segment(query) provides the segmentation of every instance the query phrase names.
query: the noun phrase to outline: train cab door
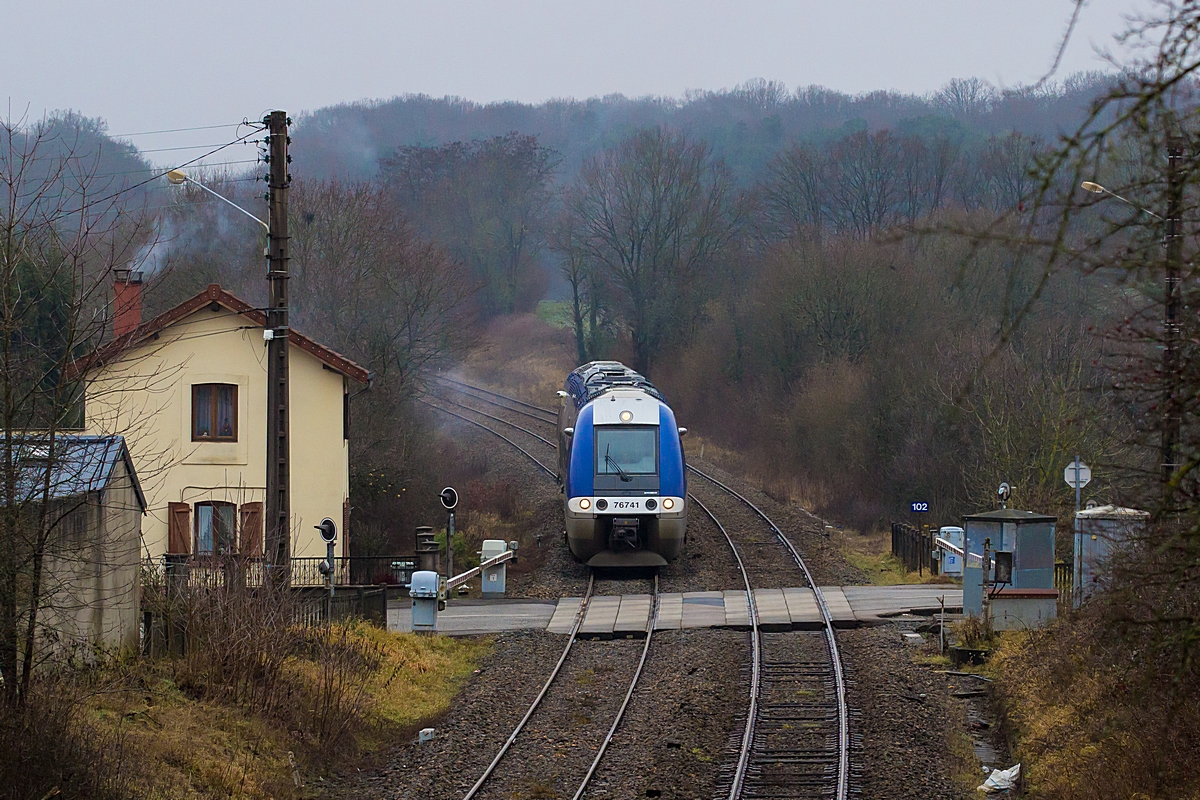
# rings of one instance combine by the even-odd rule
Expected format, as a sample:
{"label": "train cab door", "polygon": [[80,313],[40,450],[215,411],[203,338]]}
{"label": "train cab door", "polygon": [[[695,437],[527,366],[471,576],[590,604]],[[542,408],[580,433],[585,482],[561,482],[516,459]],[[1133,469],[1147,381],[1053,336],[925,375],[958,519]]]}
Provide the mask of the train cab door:
{"label": "train cab door", "polygon": [[565,433],[566,428],[573,427],[577,414],[573,400],[565,391],[559,391],[557,455],[558,453],[558,470],[557,479],[560,490],[564,490],[566,477],[569,473],[571,446],[571,437]]}

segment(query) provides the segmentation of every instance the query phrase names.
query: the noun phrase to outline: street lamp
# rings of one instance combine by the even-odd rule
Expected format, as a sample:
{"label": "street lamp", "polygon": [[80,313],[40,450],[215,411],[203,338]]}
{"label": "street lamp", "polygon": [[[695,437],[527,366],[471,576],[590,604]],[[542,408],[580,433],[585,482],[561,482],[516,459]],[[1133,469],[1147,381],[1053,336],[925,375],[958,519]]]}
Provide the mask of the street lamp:
{"label": "street lamp", "polygon": [[219,199],[260,224],[267,233],[267,247],[264,254],[268,260],[269,303],[266,309],[265,329],[273,334],[267,340],[267,364],[265,546],[268,585],[285,588],[290,582],[290,482],[288,304],[288,261],[287,196],[291,179],[286,167],[291,160],[287,153],[289,119],[284,111],[272,111],[262,120],[269,132],[268,136],[270,173],[268,180],[269,224],[235,203],[191,178],[181,169],[171,169],[165,174],[170,184],[179,185],[189,182]]}
{"label": "street lamp", "polygon": [[1097,194],[1106,194],[1115,198],[1161,221],[1165,221],[1164,218],[1145,208],[1117,194],[1097,183],[1090,181],[1085,181],[1081,183],[1081,188],[1089,192]]}
{"label": "street lamp", "polygon": [[181,185],[185,183],[190,183],[214,196],[260,224],[269,234],[270,230],[269,225],[245,209],[206,186],[191,178],[182,169],[172,169],[165,174],[171,185]]}

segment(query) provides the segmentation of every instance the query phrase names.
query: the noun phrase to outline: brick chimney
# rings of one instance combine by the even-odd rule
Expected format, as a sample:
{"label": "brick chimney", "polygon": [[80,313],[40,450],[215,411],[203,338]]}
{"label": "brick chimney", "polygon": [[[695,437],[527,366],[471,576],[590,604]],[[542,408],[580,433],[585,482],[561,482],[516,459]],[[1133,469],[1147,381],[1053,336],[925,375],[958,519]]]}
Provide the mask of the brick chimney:
{"label": "brick chimney", "polygon": [[114,316],[113,331],[114,337],[121,337],[134,331],[141,324],[142,308],[142,272],[125,269],[115,269],[114,274]]}

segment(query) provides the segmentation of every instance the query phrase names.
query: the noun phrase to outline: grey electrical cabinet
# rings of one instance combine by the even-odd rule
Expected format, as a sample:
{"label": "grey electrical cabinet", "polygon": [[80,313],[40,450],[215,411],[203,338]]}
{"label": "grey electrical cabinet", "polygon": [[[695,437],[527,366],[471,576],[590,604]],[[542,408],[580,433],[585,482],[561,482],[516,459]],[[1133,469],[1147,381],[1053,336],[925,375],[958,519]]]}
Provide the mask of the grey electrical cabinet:
{"label": "grey electrical cabinet", "polygon": [[[481,593],[484,598],[503,596],[506,589],[506,562],[481,570]],[[509,549],[506,540],[484,540],[480,554],[481,563],[501,555]]]}
{"label": "grey electrical cabinet", "polygon": [[1108,505],[1104,505],[1079,511],[1076,516],[1077,522],[1074,535],[1074,562],[1073,581],[1075,588],[1073,601],[1076,606],[1100,589],[1110,562],[1120,548],[1136,543],[1141,538],[1150,515],[1145,511]]}
{"label": "grey electrical cabinet", "polygon": [[436,630],[436,624],[441,585],[439,573],[432,571],[418,571],[413,573],[412,580],[408,586],[412,603],[412,627],[414,632],[426,631],[431,632]]}

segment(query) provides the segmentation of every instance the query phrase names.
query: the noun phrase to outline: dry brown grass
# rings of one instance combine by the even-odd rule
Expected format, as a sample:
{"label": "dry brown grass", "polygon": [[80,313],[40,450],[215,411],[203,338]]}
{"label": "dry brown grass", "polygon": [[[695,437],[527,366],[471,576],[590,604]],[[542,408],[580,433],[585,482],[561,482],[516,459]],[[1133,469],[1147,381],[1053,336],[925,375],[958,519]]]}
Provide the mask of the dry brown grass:
{"label": "dry brown grass", "polygon": [[547,408],[556,407],[555,391],[561,389],[567,374],[576,366],[575,345],[571,330],[551,326],[532,313],[494,319],[485,332],[480,344],[463,363],[463,373],[467,381],[480,383],[498,391]]}
{"label": "dry brown grass", "polygon": [[[94,695],[86,704],[90,734],[120,742],[125,758],[121,768],[128,791],[120,796],[146,798],[294,798],[312,796],[313,786],[331,765],[331,754],[338,754],[340,763],[352,765],[363,755],[409,734],[422,723],[442,713],[489,646],[486,642],[390,633],[360,622],[328,629],[293,629],[294,653],[283,665],[291,688],[289,708],[278,714],[256,713],[241,705],[199,696],[180,688],[172,676],[178,664],[164,660],[122,665],[111,673],[114,689]],[[229,697],[212,690],[210,697]],[[294,785],[297,774],[303,786]]]}
{"label": "dry brown grass", "polygon": [[953,579],[945,576],[935,576],[926,571],[921,574],[909,570],[890,553],[890,532],[880,530],[870,534],[863,534],[847,529],[835,534],[836,540],[848,562],[862,571],[874,585],[925,584],[954,584]]}
{"label": "dry brown grass", "polygon": [[1029,634],[1001,634],[1001,646],[988,667],[1002,694],[1016,759],[1022,762],[1026,780],[1025,797],[1061,800],[1113,800],[1164,798],[1194,800],[1200,797],[1200,783],[1197,779],[1196,755],[1200,750],[1200,710],[1195,682],[1173,679],[1166,667],[1136,643],[1113,636],[1098,613],[1088,613],[1060,622],[1048,630]]}
{"label": "dry brown grass", "polygon": [[443,711],[490,645],[486,642],[389,633],[359,621],[305,627],[290,623],[288,598],[215,589],[180,591],[158,610],[169,609],[186,626],[186,655],[148,659],[100,657],[66,667],[37,681],[27,710],[0,713],[0,796],[36,800],[52,796],[72,798],[189,798],[293,798],[313,796],[312,787],[332,767],[352,765],[373,750],[405,736]]}

